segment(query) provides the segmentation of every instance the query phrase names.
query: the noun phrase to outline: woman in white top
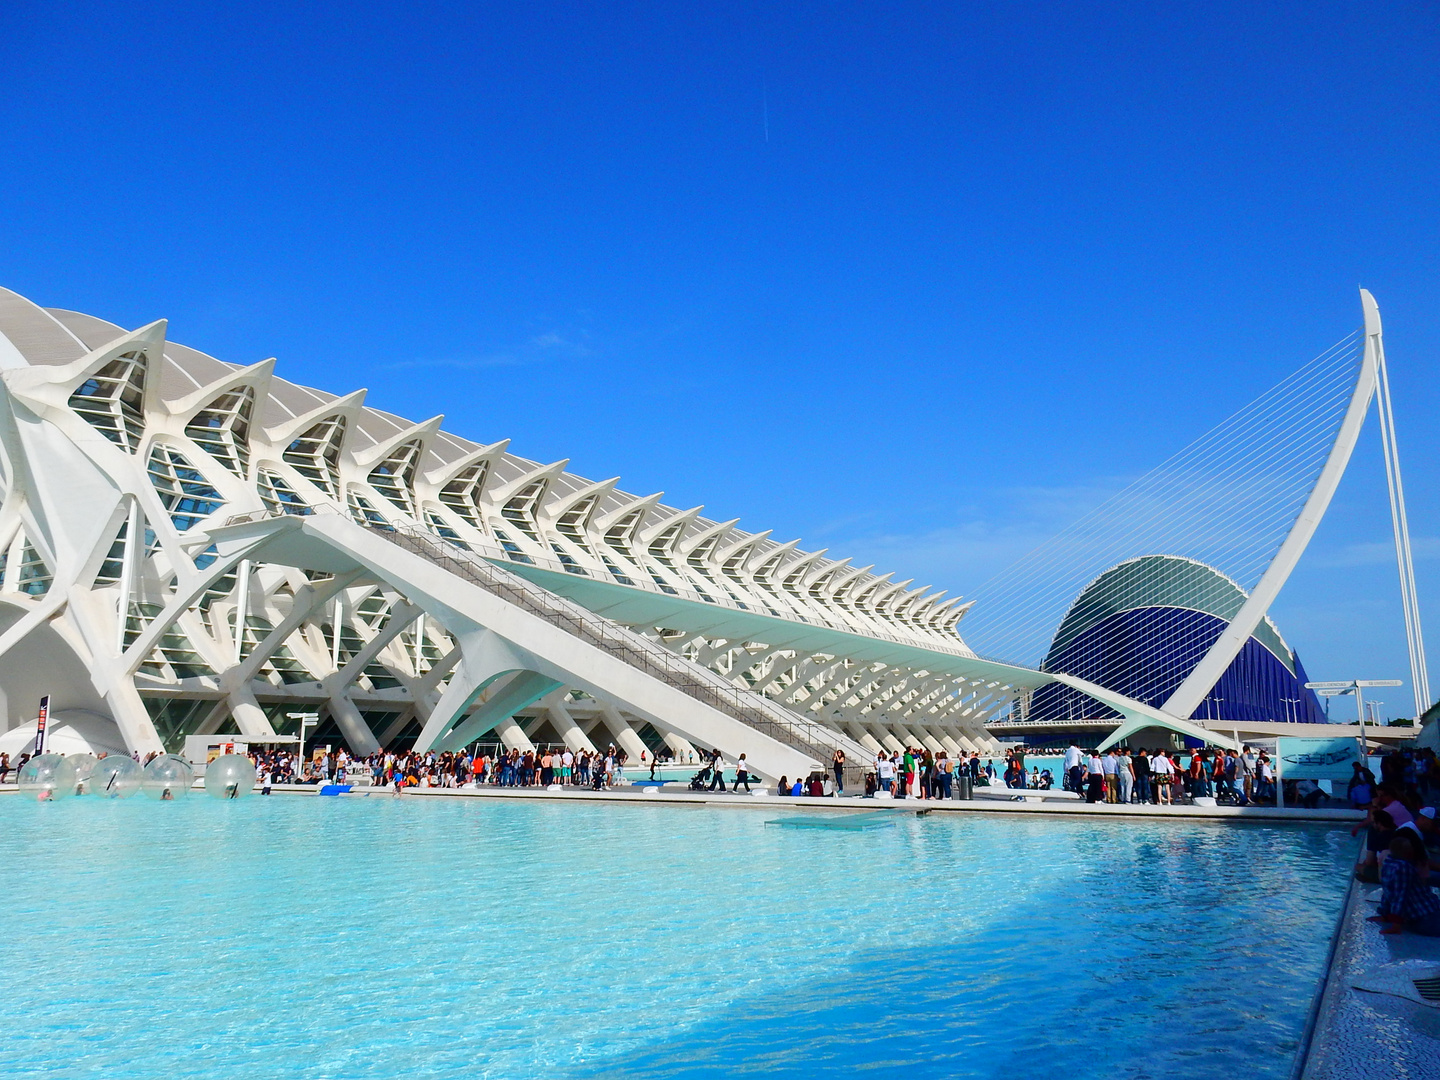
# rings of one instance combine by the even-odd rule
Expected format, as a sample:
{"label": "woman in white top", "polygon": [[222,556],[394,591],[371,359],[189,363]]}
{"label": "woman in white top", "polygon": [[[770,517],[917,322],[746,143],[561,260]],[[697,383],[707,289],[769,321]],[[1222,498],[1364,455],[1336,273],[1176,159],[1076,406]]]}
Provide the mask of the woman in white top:
{"label": "woman in white top", "polygon": [[1167,753],[1163,750],[1158,750],[1149,765],[1156,790],[1157,804],[1172,805],[1171,790],[1175,773],[1175,767]]}

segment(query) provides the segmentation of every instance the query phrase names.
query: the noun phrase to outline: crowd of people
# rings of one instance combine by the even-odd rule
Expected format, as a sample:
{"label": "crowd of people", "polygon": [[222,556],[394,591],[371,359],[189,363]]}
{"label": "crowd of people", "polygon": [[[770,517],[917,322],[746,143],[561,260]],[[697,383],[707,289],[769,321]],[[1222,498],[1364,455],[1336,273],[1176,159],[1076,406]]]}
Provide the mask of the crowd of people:
{"label": "crowd of people", "polygon": [[605,789],[624,785],[627,754],[612,744],[604,751],[541,748],[527,751],[498,749],[491,753],[479,751],[378,751],[365,757],[353,757],[343,748],[321,752],[298,762],[296,756],[284,751],[252,753],[262,789],[272,783],[314,785],[358,783],[401,790],[407,788],[458,788],[468,786],[489,786],[522,788],[560,786]]}
{"label": "crowd of people", "polygon": [[[1277,794],[1275,768],[1268,752],[1245,745],[1242,750],[1192,749],[1187,756],[1166,747],[1146,748],[1112,747],[1105,752],[1083,751],[1072,741],[1063,758],[1063,787],[1092,803],[1173,805],[1177,802],[1199,798],[1240,805],[1275,803]],[[1314,805],[1325,793],[1311,781],[1303,790],[1297,787],[1294,798],[1307,805]]]}
{"label": "crowd of people", "polygon": [[1381,778],[1378,783],[1369,769],[1358,764],[1348,787],[1352,801],[1367,811],[1365,820],[1353,827],[1351,835],[1366,834],[1365,850],[1354,871],[1357,879],[1382,885],[1378,911],[1370,920],[1382,924],[1381,934],[1408,932],[1440,938],[1440,899],[1432,882],[1440,868],[1440,831],[1436,818],[1440,795],[1440,770],[1433,750],[1405,751],[1390,754],[1381,759]]}

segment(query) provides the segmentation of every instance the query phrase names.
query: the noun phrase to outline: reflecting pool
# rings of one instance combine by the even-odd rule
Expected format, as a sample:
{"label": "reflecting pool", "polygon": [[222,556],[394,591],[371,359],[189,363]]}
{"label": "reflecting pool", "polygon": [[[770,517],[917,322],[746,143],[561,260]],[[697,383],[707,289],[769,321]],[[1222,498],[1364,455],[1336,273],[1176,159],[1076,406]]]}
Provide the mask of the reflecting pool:
{"label": "reflecting pool", "polygon": [[1060,1068],[1109,1077],[1286,1077],[1338,910],[1354,843],[1343,829],[979,814],[900,817],[894,827],[865,832],[766,827],[782,811],[375,796],[367,798],[255,797],[231,802],[71,799],[49,805],[0,796],[6,883],[0,917],[7,962],[1,1002],[0,1074],[10,1077],[589,1077],[840,1076],[900,1069],[906,1077],[1040,1077]]}

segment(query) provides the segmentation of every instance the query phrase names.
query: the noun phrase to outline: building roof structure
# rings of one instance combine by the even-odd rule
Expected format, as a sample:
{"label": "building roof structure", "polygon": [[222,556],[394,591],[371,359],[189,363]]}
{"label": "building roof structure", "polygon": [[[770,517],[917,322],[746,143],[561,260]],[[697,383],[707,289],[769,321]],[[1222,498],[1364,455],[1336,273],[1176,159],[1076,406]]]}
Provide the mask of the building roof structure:
{"label": "building roof structure", "polygon": [[[142,752],[178,748],[187,735],[229,733],[258,742],[295,731],[297,713],[321,714],[320,742],[343,742],[360,754],[382,747],[617,745],[632,757],[718,748],[765,776],[804,774],[842,753],[854,764],[881,749],[921,746],[952,754],[994,748],[984,723],[1057,682],[1104,705],[1128,724],[1158,723],[1218,742],[1189,718],[1248,641],[1279,642],[1263,615],[1326,504],[1374,385],[1374,364],[1362,365],[1350,410],[1309,499],[1271,569],[1231,615],[1205,610],[1225,627],[1161,706],[1076,674],[977,655],[959,634],[969,604],[828,555],[640,494],[511,453],[507,439],[484,444],[444,431],[440,415],[417,422],[367,405],[363,389],[338,395],[278,378],[274,360],[239,366],[167,340],[163,320],[132,330],[0,290],[0,688],[4,720],[0,749],[21,749],[39,697],[49,694],[57,720],[91,743]],[[1093,631],[1070,619],[1066,636]]]}

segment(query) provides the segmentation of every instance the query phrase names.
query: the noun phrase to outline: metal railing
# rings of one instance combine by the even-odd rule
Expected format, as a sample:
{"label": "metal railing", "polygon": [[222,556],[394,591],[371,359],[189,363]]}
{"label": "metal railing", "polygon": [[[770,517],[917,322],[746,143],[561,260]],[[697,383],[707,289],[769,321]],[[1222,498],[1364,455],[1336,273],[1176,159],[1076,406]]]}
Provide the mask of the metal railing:
{"label": "metal railing", "polygon": [[[858,611],[856,623],[837,622],[807,605],[805,612],[782,612],[765,598],[751,605],[729,596],[724,586],[712,582],[714,594],[701,594],[683,580],[673,585],[662,586],[642,572],[623,576],[555,558],[530,550],[510,550],[488,537],[467,536],[451,542],[422,526],[386,521],[384,525],[362,520],[338,505],[323,504],[305,508],[306,513],[284,513],[267,509],[234,515],[223,522],[228,526],[288,516],[337,515],[380,533],[411,530],[466,549],[494,563],[532,566],[552,573],[563,573],[661,595],[677,596],[692,602],[825,628],[842,633],[925,649],[961,658],[977,658],[977,654],[943,631],[888,622],[880,616]],[[901,631],[886,629],[884,623]]]}
{"label": "metal railing", "polygon": [[753,690],[738,688],[721,675],[664,647],[642,634],[550,592],[470,551],[463,550],[426,531],[403,524],[389,529],[372,529],[376,534],[591,644],[691,697],[792,748],[816,758],[817,767],[826,767],[836,749],[843,749],[850,761],[867,761],[870,752],[844,735],[797,714]]}

